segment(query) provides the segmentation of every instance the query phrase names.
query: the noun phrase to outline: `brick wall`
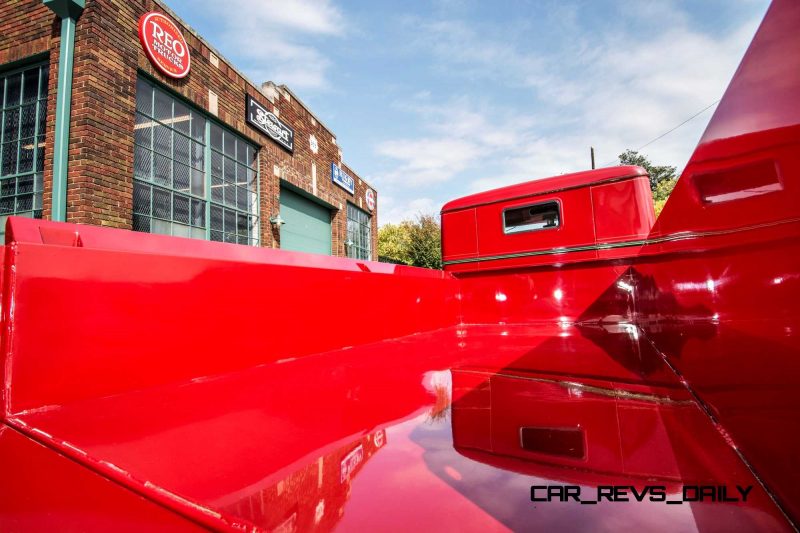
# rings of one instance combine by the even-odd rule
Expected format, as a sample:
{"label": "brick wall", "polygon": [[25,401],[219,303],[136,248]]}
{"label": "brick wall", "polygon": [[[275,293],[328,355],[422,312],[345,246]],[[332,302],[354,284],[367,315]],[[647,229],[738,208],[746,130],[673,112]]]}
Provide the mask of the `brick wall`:
{"label": "brick wall", "polygon": [[44,187],[43,197],[44,217],[49,219],[50,213],[52,186],[52,150],[54,130],[59,51],[60,41],[60,20],[39,0],[1,0],[0,5],[0,68],[9,65],[14,65],[40,59],[49,60],[50,69],[48,87],[47,112],[47,130],[45,134]]}
{"label": "brick wall", "polygon": [[[202,109],[209,110],[209,89],[218,95],[218,120],[261,147],[259,159],[261,182],[261,245],[279,247],[279,235],[268,220],[279,211],[280,180],[291,183],[335,207],[332,213],[332,247],[334,255],[345,255],[346,227],[346,201],[365,207],[364,194],[368,185],[351,169],[347,170],[356,180],[356,195],[351,195],[331,182],[331,161],[342,166],[342,155],[334,136],[286,87],[271,86],[269,97],[220,57],[217,67],[210,61],[210,47],[167,8],[151,0],[87,0],[86,8],[77,25],[69,156],[67,221],[128,229],[132,227],[133,153],[136,78],[140,70]],[[48,52],[51,68],[48,103],[47,154],[45,165],[44,218],[49,218],[51,210],[52,154],[60,22],[39,0],[0,0],[0,66]],[[163,11],[178,24],[190,49],[192,66],[188,76],[180,81],[165,77],[151,65],[138,41],[138,18],[148,11]],[[245,94],[249,94],[295,130],[295,151],[291,155],[267,137],[245,123]],[[377,211],[373,211],[373,258],[377,260]],[[316,154],[311,151],[309,137],[313,133],[319,146]]]}

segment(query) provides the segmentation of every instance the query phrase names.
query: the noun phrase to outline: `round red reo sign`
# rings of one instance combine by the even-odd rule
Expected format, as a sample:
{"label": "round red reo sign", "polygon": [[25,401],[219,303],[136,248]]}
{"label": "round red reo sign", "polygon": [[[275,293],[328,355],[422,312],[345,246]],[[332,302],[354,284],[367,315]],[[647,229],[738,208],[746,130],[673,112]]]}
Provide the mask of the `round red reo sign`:
{"label": "round red reo sign", "polygon": [[375,206],[375,194],[373,190],[369,189],[365,192],[365,197],[367,205],[370,211],[374,210]]}
{"label": "round red reo sign", "polygon": [[150,12],[141,17],[139,23],[139,35],[140,41],[149,59],[157,69],[164,74],[173,78],[183,78],[189,73],[190,65],[190,54],[186,42],[176,24],[163,14],[156,12]]}

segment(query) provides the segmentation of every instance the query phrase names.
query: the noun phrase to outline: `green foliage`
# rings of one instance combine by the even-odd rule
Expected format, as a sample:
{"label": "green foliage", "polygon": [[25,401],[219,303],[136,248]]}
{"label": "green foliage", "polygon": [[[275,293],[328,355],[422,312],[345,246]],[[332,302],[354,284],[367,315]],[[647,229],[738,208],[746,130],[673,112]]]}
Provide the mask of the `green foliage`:
{"label": "green foliage", "polygon": [[419,215],[416,221],[410,224],[410,244],[409,251],[412,265],[426,268],[441,269],[441,229],[437,217],[430,215]]}
{"label": "green foliage", "polygon": [[650,182],[651,190],[655,191],[658,184],[666,180],[677,179],[676,167],[672,166],[661,166],[653,165],[645,155],[640,154],[636,151],[628,149],[623,153],[619,155],[620,165],[635,165],[643,167],[648,171]]}
{"label": "green foliage", "polygon": [[675,166],[661,166],[653,165],[645,155],[640,154],[636,151],[629,149],[619,156],[620,164],[625,165],[635,165],[643,167],[648,171],[651,189],[653,194],[654,206],[656,218],[659,215],[676,184],[678,178]]}
{"label": "green foliage", "polygon": [[677,182],[677,177],[660,181],[653,192],[653,196],[655,212],[656,217],[658,217]]}
{"label": "green foliage", "polygon": [[677,178],[671,178],[660,182],[653,191],[653,197],[655,201],[665,200],[669,197],[677,182]]}
{"label": "green foliage", "polygon": [[378,232],[378,255],[380,261],[403,264],[411,264],[410,256],[408,252],[409,246],[409,234],[407,226],[407,221],[399,224],[386,224],[381,227]]}
{"label": "green foliage", "polygon": [[664,200],[654,200],[654,207],[655,217],[658,218],[658,217],[663,209],[663,208],[666,203],[666,199],[662,199]]}
{"label": "green foliage", "polygon": [[381,261],[399,263],[426,268],[441,269],[441,230],[437,216],[421,214],[417,216],[415,220],[409,220],[396,224],[387,224],[380,228],[378,234],[378,253]]}

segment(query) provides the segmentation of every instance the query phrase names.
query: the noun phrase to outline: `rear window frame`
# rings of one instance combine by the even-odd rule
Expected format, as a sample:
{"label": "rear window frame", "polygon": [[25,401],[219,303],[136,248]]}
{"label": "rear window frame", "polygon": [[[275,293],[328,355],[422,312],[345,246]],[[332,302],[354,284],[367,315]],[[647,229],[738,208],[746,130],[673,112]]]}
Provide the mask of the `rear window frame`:
{"label": "rear window frame", "polygon": [[[563,225],[563,213],[561,200],[557,198],[543,200],[538,202],[508,207],[504,208],[501,213],[501,222],[504,235],[512,235],[551,230],[559,230]],[[555,204],[558,216],[557,223],[553,226],[509,231],[506,221],[506,213],[510,211],[523,210],[548,204]]]}

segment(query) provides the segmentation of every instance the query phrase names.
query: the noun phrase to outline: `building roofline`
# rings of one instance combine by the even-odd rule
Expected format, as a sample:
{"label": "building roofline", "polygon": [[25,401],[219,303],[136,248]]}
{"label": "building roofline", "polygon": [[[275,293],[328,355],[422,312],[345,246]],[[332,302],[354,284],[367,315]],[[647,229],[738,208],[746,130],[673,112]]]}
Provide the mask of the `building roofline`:
{"label": "building roofline", "polygon": [[306,111],[310,115],[336,139],[336,144],[341,148],[338,143],[338,138],[334,131],[323,122],[315,113],[311,111],[310,107],[303,102],[287,85],[283,84],[278,85],[277,83],[270,81],[265,83],[269,83],[273,85],[277,88],[283,91],[288,92],[290,96],[298,102]]}
{"label": "building roofline", "polygon": [[352,173],[365,184],[374,191],[376,190],[372,183],[363,178],[360,174],[351,167],[343,160],[342,160],[341,164],[349,171]]}
{"label": "building roofline", "polygon": [[[278,84],[269,80],[260,84],[256,83],[235,66],[233,62],[224,55],[195,29],[162,0],[154,0],[155,5],[172,17],[187,31],[205,46],[221,61],[247,84],[258,93],[271,100],[263,91],[263,86],[267,84],[271,85],[280,91],[286,92],[303,107],[307,113],[335,139],[335,143],[339,150],[343,150],[335,132],[310,109],[297,94],[285,84]],[[374,186],[362,177],[342,160],[342,164],[346,166],[352,172],[356,174],[361,181],[368,185],[371,189],[375,190]]]}
{"label": "building roofline", "polygon": [[154,0],[154,3],[174,18],[188,31],[212,52],[216,56],[222,61],[224,61],[228,68],[232,70],[254,89],[260,93],[261,92],[257,84],[234,65],[234,63],[230,60],[215,47],[209,43],[207,39],[201,36],[199,32],[190,25],[187,22],[162,0]]}
{"label": "building roofline", "polygon": [[162,9],[182,25],[184,29],[190,33],[212,52],[216,56],[225,63],[227,67],[239,76],[254,89],[261,94],[264,94],[262,88],[265,83],[273,85],[278,89],[287,92],[294,99],[324,128],[336,139],[336,144],[341,148],[338,144],[338,138],[334,131],[315,114],[310,109],[286,84],[278,84],[269,80],[260,84],[256,83],[246,75],[229,59],[214,46],[170,7],[162,0],[154,0],[155,5]]}

